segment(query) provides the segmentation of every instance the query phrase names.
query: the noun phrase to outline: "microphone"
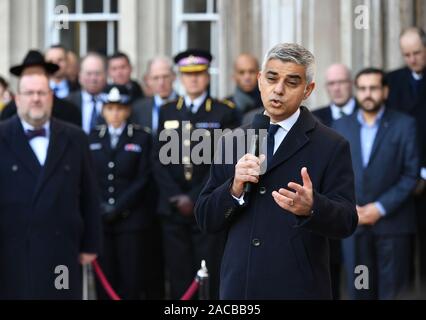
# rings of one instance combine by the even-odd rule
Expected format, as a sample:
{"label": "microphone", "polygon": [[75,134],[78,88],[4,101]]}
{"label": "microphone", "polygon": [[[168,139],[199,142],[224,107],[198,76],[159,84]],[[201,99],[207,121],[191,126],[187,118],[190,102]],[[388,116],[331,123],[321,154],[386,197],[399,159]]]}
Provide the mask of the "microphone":
{"label": "microphone", "polygon": [[[270,118],[267,116],[263,114],[256,114],[252,122],[252,127],[250,128],[255,129],[255,133],[252,138],[250,144],[248,153],[252,154],[258,157],[259,155],[259,147],[260,143],[259,138],[259,130],[263,129],[264,130],[268,130],[269,128],[270,122]],[[244,187],[244,191],[245,193],[249,193],[251,191],[252,185],[250,182],[245,182]]]}

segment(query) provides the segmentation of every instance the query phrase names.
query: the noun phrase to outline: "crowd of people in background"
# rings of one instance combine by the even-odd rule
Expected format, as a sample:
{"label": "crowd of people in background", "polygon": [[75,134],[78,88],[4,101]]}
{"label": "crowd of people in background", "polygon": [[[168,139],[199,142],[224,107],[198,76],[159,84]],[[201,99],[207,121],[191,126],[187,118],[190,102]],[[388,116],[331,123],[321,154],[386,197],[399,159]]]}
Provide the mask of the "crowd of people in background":
{"label": "crowd of people in background", "polygon": [[[78,298],[81,291],[80,272],[73,261],[88,264],[97,258],[112,286],[123,299],[179,299],[190,285],[202,260],[206,261],[210,275],[210,299],[219,299],[219,278],[223,250],[227,236],[226,231],[207,235],[198,228],[194,214],[194,206],[209,177],[210,165],[194,163],[181,153],[179,164],[162,164],[158,158],[159,150],[167,143],[158,136],[169,129],[179,129],[181,146],[191,149],[196,144],[187,138],[194,129],[202,128],[212,135],[214,129],[233,129],[250,125],[255,115],[264,111],[258,84],[259,62],[254,55],[244,53],[235,58],[233,77],[236,89],[225,100],[212,97],[209,93],[211,53],[197,49],[186,50],[173,57],[161,56],[151,57],[141,82],[132,78],[132,64],[126,53],[118,52],[108,57],[92,51],[81,57],[60,45],[53,45],[42,52],[30,50],[20,65],[11,67],[10,72],[19,79],[15,95],[4,75],[0,79],[0,228],[2,243],[0,250],[0,298]],[[426,36],[423,30],[413,27],[403,31],[399,40],[405,66],[397,70],[383,70],[369,66],[355,66],[361,70],[355,77],[347,66],[336,62],[325,72],[325,89],[331,101],[327,106],[308,106],[318,121],[342,135],[350,144],[355,181],[358,227],[353,235],[343,240],[329,239],[331,282],[333,299],[392,299],[412,297],[426,298]],[[54,282],[54,266],[64,264],[67,260],[74,272],[71,291],[51,290],[46,283]],[[357,274],[353,270],[360,265],[369,266],[370,287],[367,291],[355,287]],[[99,299],[109,298],[98,282],[95,288]],[[184,90],[182,96],[174,89],[178,78]],[[16,183],[27,187],[9,188]],[[14,269],[22,273],[13,278]]]}

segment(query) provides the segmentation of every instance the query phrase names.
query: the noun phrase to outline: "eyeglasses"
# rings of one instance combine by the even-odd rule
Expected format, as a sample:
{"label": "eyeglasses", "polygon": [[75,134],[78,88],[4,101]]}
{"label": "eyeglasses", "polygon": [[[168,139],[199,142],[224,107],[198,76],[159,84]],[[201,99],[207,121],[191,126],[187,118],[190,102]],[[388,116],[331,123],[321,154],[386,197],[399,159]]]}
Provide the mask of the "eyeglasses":
{"label": "eyeglasses", "polygon": [[34,96],[32,95],[36,95],[42,98],[47,97],[49,95],[50,91],[25,91],[18,94],[28,98]]}
{"label": "eyeglasses", "polygon": [[350,83],[350,80],[337,80],[335,81],[330,81],[326,82],[326,84],[328,87],[332,87],[336,85],[341,86],[345,85]]}

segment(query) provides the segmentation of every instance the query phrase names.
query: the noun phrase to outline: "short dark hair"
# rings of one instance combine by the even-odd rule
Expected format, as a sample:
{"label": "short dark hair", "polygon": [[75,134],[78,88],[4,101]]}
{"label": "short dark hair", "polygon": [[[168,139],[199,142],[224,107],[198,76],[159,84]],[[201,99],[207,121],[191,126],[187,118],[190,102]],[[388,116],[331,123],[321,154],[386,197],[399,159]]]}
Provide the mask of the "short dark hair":
{"label": "short dark hair", "polygon": [[108,57],[107,59],[108,63],[112,60],[114,59],[123,58],[126,60],[129,65],[131,64],[128,55],[122,52],[119,51],[109,56]]}
{"label": "short dark hair", "polygon": [[51,45],[48,49],[48,50],[51,49],[62,49],[66,55],[68,51],[68,49],[66,47],[60,44],[55,44]]}
{"label": "short dark hair", "polygon": [[373,74],[377,74],[381,75],[381,82],[382,86],[387,86],[386,74],[385,73],[382,69],[372,67],[368,67],[363,69],[358,72],[355,78],[355,80],[354,82],[356,87],[358,84],[358,80],[362,75]]}

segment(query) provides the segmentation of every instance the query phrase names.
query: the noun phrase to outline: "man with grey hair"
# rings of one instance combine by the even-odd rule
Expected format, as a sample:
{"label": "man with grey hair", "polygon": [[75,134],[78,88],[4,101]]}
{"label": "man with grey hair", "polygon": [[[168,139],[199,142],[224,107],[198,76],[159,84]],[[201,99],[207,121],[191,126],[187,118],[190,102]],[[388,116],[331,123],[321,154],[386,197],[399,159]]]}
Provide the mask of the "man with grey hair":
{"label": "man with grey hair", "polygon": [[418,250],[420,273],[420,278],[424,292],[426,293],[426,218],[425,214],[426,208],[426,35],[425,31],[417,27],[411,27],[404,30],[400,36],[400,49],[406,66],[391,72],[387,75],[387,79],[389,86],[389,95],[387,104],[389,108],[404,112],[414,117],[417,123],[421,170],[419,174],[418,182],[416,190],[416,203],[418,234]]}
{"label": "man with grey hair", "polygon": [[173,89],[173,84],[176,77],[173,68],[173,63],[170,58],[163,56],[157,56],[150,60],[147,66],[146,79],[148,86],[151,88],[154,95],[153,97],[143,98],[136,100],[132,105],[132,118],[134,122],[144,127],[151,129],[152,133],[156,134],[158,126],[160,107],[167,102],[174,100],[177,96]]}
{"label": "man with grey hair", "polygon": [[[258,83],[266,115],[270,121],[267,138],[266,157],[263,153],[258,157],[249,152],[229,165],[217,158],[211,169],[210,179],[201,193],[196,205],[196,216],[199,227],[206,232],[217,232],[226,228],[228,235],[222,262],[220,292],[220,299],[331,299],[328,238],[345,238],[354,232],[358,221],[355,205],[354,179],[348,142],[332,130],[319,123],[301,103],[309,97],[314,88],[314,56],[305,48],[296,44],[278,44],[267,53],[258,77]],[[242,142],[236,141],[233,150],[224,150],[223,155],[230,152],[235,154],[237,145]],[[260,175],[262,162],[267,163],[266,173]],[[249,193],[244,187],[248,183],[252,185]]]}

